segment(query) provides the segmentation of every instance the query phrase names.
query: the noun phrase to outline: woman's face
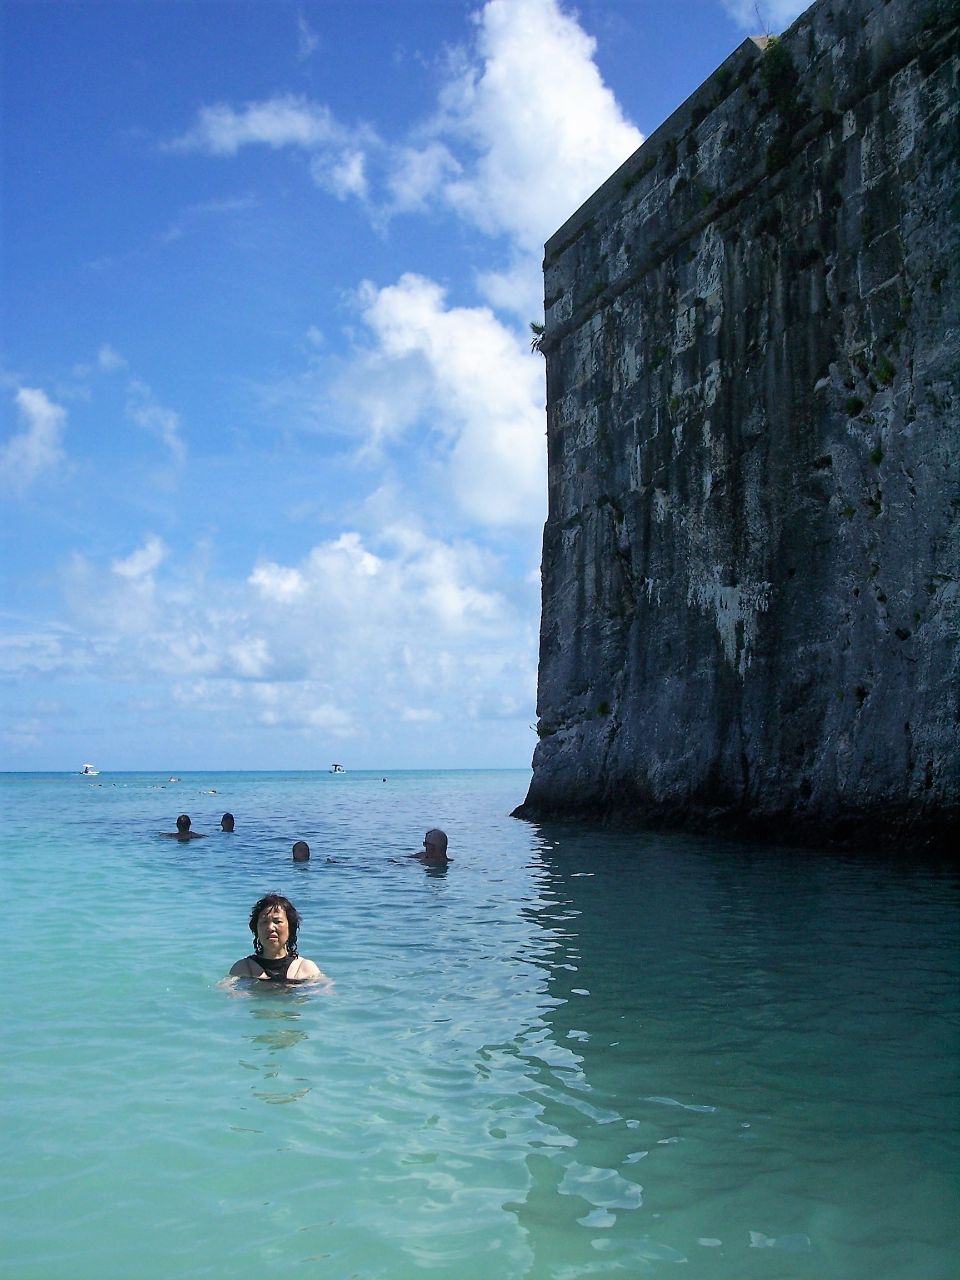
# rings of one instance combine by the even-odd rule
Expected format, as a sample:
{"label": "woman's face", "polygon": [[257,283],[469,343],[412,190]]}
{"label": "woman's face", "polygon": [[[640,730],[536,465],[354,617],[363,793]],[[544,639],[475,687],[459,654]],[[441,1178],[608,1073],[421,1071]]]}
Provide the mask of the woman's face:
{"label": "woman's face", "polygon": [[257,924],[257,936],[265,951],[271,952],[276,951],[282,952],[286,950],[289,937],[289,927],[285,911],[279,904],[265,907],[258,917]]}

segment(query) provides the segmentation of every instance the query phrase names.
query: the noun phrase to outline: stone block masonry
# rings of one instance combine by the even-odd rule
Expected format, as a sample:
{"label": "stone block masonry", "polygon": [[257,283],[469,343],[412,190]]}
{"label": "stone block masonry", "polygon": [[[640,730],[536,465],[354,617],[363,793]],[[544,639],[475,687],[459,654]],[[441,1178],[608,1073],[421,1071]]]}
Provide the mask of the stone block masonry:
{"label": "stone block masonry", "polygon": [[956,837],[960,810],[958,623],[960,468],[960,64],[957,0],[819,0],[778,40],[747,40],[548,242],[544,259],[550,509],[544,535],[538,735],[532,784],[518,816],[590,815],[760,834],[788,841],[897,842],[903,849]]}

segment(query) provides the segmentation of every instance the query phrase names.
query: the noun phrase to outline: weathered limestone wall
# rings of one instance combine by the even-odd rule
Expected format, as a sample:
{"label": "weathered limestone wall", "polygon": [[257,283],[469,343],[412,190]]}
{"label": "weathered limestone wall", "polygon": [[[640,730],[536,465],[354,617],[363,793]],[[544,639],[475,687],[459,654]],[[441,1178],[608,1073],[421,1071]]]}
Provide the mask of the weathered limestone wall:
{"label": "weathered limestone wall", "polygon": [[939,837],[957,829],[960,764],[958,745],[960,246],[960,98],[956,0],[818,0],[778,42],[747,41],[548,242],[545,263],[550,514],[544,536],[538,743],[524,816],[580,812],[668,822],[733,824],[795,839]]}

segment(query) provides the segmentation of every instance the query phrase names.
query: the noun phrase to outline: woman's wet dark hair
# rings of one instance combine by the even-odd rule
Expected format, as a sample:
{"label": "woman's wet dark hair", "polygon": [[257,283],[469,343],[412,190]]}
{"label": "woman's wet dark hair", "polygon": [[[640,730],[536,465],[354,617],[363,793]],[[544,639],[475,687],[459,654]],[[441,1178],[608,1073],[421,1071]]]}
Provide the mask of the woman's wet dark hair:
{"label": "woman's wet dark hair", "polygon": [[263,948],[257,930],[259,915],[267,908],[278,906],[284,911],[289,929],[287,948],[289,955],[297,957],[297,935],[301,919],[296,907],[285,897],[275,893],[270,893],[259,899],[252,909],[249,925],[254,938],[255,953],[260,954]]}

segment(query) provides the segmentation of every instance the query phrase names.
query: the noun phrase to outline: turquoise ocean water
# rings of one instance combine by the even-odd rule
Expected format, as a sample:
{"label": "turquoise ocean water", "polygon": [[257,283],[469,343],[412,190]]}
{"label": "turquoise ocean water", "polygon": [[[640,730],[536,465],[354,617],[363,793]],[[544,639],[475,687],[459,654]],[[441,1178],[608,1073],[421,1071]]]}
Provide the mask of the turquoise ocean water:
{"label": "turquoise ocean water", "polygon": [[[16,1280],[76,1280],[280,1277],[488,1280],[671,1276],[702,1280],[950,1280],[960,1273],[957,1070],[960,1035],[957,875],[941,865],[518,822],[506,816],[525,794],[527,773],[380,773],[128,775],[3,775],[5,922],[2,1214],[3,1272]],[[236,996],[218,982],[251,946],[246,921],[255,898],[274,888],[290,896],[304,915],[300,949],[336,981],[333,995],[272,989]],[[393,858],[416,849],[430,825],[448,830],[454,862],[444,874]],[[209,837],[183,845],[156,837],[184,810]],[[311,863],[291,864],[294,839],[311,842]],[[224,809],[237,815],[235,835],[217,831]]]}

